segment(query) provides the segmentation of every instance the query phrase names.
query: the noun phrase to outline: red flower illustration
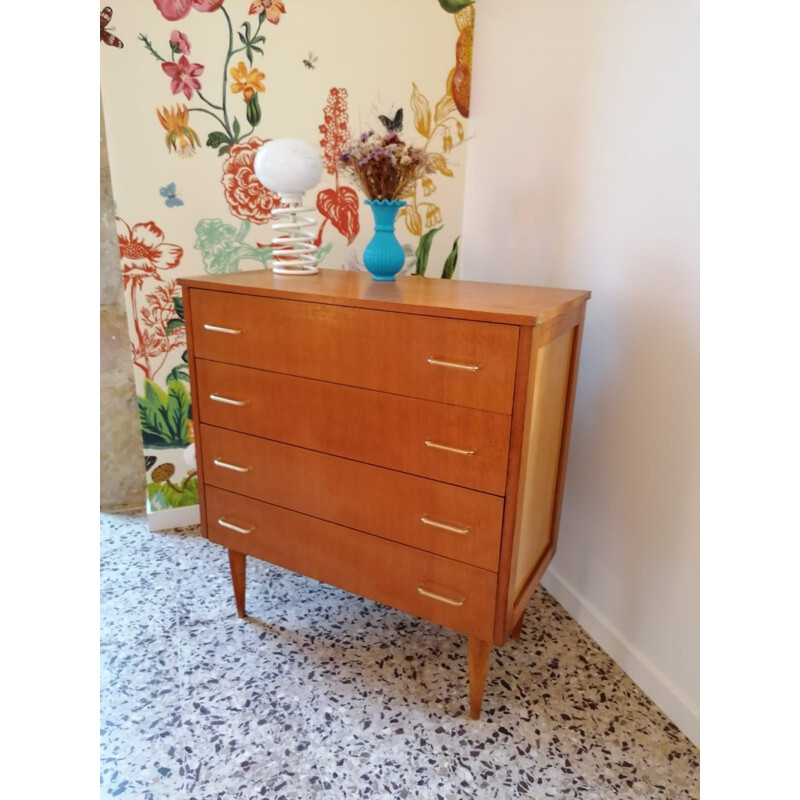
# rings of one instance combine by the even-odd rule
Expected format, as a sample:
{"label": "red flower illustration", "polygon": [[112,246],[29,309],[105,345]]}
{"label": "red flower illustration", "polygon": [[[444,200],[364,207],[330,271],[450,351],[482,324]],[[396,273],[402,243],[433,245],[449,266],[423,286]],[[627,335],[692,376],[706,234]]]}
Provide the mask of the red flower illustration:
{"label": "red flower illustration", "polygon": [[347,100],[348,95],[346,89],[331,88],[324,111],[324,124],[318,127],[323,136],[319,143],[323,149],[323,157],[328,174],[336,175],[338,171],[338,160],[350,139]]}
{"label": "red flower illustration", "polygon": [[190,54],[191,46],[187,36],[183,33],[177,30],[173,30],[170,39],[170,43],[173,48],[185,55]]}
{"label": "red flower illustration", "polygon": [[141,286],[144,277],[151,277],[162,280],[157,271],[178,267],[184,252],[181,247],[164,242],[164,233],[154,222],[138,223],[131,228],[118,216],[118,236],[123,282],[125,289],[131,284]]}
{"label": "red flower illustration", "polygon": [[117,216],[119,249],[124,289],[130,290],[131,314],[135,331],[135,339],[132,343],[133,363],[151,380],[163,365],[169,351],[182,344],[184,340],[166,333],[166,325],[176,314],[172,297],[180,288],[173,282],[168,282],[166,288],[159,288],[147,298],[147,307],[140,309],[137,302],[137,290],[141,289],[145,278],[152,278],[165,283],[158,271],[178,267],[183,254],[182,247],[164,242],[164,232],[153,222],[139,223],[131,227]]}
{"label": "red flower illustration", "polygon": [[336,229],[347,238],[348,244],[352,243],[360,230],[359,221],[359,202],[357,193],[351,187],[343,186],[335,189],[331,188],[323,190],[318,193],[316,204],[317,208],[324,217],[329,220]]}
{"label": "red flower illustration", "polygon": [[246,220],[260,224],[270,219],[273,209],[280,205],[280,199],[277,194],[264,187],[256,177],[253,165],[256,151],[266,141],[253,137],[246,142],[242,142],[232,145],[224,162],[222,181],[226,200],[232,214],[240,219]]}
{"label": "red flower illustration", "polygon": [[345,88],[331,88],[323,113],[325,122],[318,128],[323,135],[320,144],[323,149],[323,159],[328,173],[335,176],[336,187],[318,192],[316,203],[317,208],[324,218],[315,241],[318,246],[321,242],[323,232],[326,222],[330,221],[337,231],[346,237],[349,245],[353,242],[360,229],[358,196],[352,188],[339,186],[338,164],[340,156],[347,146],[350,139],[347,103],[348,94]]}
{"label": "red flower illustration", "polygon": [[203,73],[204,69],[204,65],[194,64],[190,63],[184,54],[177,63],[165,62],[161,64],[162,69],[171,79],[171,89],[174,95],[183,91],[187,99],[191,99],[195,90],[199,91],[202,87],[196,77]]}
{"label": "red flower illustration", "polygon": [[222,6],[224,0],[154,0],[155,5],[166,19],[171,21],[175,21],[186,17],[193,8],[198,11],[203,12],[213,12]]}

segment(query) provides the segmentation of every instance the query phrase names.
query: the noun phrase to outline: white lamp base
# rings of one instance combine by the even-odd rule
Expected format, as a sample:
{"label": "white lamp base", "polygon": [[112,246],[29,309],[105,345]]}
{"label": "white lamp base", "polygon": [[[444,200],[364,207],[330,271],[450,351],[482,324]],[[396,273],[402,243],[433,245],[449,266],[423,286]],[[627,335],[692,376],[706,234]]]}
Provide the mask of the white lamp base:
{"label": "white lamp base", "polygon": [[317,267],[303,266],[305,267],[291,268],[283,268],[273,267],[272,271],[277,274],[284,275],[310,275],[318,273],[319,271]]}
{"label": "white lamp base", "polygon": [[318,273],[316,265],[319,260],[318,247],[312,243],[315,237],[310,227],[316,223],[315,217],[308,215],[316,209],[299,205],[298,197],[283,195],[283,200],[291,205],[273,210],[273,215],[280,220],[287,219],[273,224],[273,231],[286,234],[272,240],[274,258],[269,261],[273,272],[282,275],[312,275]]}

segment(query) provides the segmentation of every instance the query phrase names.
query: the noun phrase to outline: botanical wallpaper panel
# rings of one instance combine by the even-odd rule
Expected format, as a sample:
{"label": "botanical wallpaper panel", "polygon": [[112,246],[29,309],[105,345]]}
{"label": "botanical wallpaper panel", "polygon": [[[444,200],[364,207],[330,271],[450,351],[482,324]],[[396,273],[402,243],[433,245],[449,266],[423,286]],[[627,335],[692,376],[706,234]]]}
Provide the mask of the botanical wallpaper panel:
{"label": "botanical wallpaper panel", "polygon": [[321,183],[305,197],[305,204],[316,206],[316,230],[325,268],[363,269],[361,255],[372,234],[372,217],[359,192],[338,173],[338,158],[349,139],[366,130],[395,130],[407,141],[436,154],[436,172],[418,181],[398,219],[397,234],[409,257],[405,271],[414,271],[416,248],[430,246],[425,279],[438,279],[461,231],[475,4],[467,0],[138,0],[101,8],[101,85],[118,228],[119,246],[147,474],[149,512],[198,503],[184,320],[178,277],[266,268],[271,254],[271,215],[280,200],[257,181],[253,169],[254,153],[265,140],[287,137],[301,138],[319,147],[326,168]]}

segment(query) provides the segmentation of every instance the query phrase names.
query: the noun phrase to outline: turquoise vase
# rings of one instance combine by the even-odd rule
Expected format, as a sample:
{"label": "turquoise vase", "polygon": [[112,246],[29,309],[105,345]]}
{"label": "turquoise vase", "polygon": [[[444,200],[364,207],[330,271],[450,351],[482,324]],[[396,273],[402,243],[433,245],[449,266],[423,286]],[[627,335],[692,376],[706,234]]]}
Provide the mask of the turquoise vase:
{"label": "turquoise vase", "polygon": [[406,258],[406,254],[395,236],[394,227],[396,215],[399,209],[406,205],[406,201],[370,200],[365,200],[365,204],[370,206],[374,215],[375,233],[364,251],[363,258],[364,265],[371,274],[374,280],[383,281],[394,281],[397,273],[403,268]]}

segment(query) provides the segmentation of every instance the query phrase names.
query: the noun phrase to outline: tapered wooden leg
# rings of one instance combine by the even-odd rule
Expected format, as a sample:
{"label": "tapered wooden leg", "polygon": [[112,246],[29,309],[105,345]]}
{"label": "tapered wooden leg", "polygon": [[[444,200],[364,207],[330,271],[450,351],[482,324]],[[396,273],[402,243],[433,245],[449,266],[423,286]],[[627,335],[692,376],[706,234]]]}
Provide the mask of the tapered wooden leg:
{"label": "tapered wooden leg", "polygon": [[469,637],[468,644],[469,685],[470,691],[470,717],[474,720],[479,719],[480,715],[491,650],[491,643],[474,637]]}
{"label": "tapered wooden leg", "polygon": [[246,616],[245,605],[246,573],[246,555],[229,549],[228,551],[231,575],[238,616],[242,618]]}
{"label": "tapered wooden leg", "polygon": [[513,629],[511,633],[511,638],[519,642],[524,621],[525,615],[524,611],[522,615]]}

